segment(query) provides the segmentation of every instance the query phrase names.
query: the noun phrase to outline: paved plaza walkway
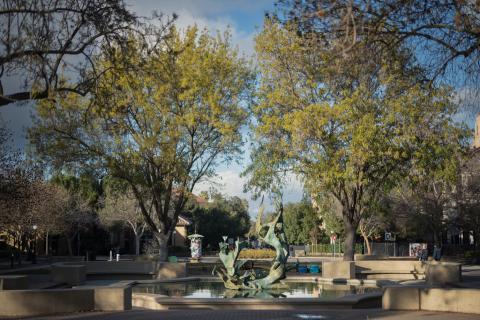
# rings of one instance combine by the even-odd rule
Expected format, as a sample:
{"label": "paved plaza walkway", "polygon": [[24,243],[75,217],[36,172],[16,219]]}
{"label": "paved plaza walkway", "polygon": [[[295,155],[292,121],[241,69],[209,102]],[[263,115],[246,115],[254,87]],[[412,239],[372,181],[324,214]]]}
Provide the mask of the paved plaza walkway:
{"label": "paved plaza walkway", "polygon": [[251,311],[229,310],[173,310],[163,311],[141,310],[134,310],[117,313],[87,313],[64,316],[48,317],[34,319],[47,319],[58,320],[62,319],[108,320],[157,320],[223,320],[313,320],[317,319],[326,320],[371,320],[375,319],[396,320],[412,320],[417,319],[440,320],[468,320],[479,319],[479,315],[452,313],[429,312],[425,311],[420,312],[398,311],[386,311],[379,309],[331,310],[310,310],[306,311],[296,310],[273,310]]}

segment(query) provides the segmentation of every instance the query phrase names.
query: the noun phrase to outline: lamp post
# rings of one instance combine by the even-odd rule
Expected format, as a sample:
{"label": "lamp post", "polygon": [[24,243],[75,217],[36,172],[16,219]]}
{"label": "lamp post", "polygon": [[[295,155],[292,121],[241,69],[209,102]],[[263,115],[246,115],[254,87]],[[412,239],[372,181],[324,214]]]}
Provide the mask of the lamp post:
{"label": "lamp post", "polygon": [[32,264],[36,264],[36,235],[37,225],[33,225],[33,242],[32,259]]}

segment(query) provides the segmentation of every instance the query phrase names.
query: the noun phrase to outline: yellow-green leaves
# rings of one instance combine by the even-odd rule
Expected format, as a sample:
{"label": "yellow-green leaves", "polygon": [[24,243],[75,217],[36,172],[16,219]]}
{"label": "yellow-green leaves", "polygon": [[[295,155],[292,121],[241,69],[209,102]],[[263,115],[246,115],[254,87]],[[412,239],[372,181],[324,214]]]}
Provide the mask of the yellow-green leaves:
{"label": "yellow-green leaves", "polygon": [[[265,177],[289,170],[302,177],[310,190],[333,193],[348,210],[359,211],[377,191],[391,188],[401,177],[405,177],[414,166],[429,159],[433,165],[448,162],[443,155],[461,142],[460,130],[453,124],[452,116],[456,109],[451,100],[448,88],[429,87],[418,81],[421,70],[412,66],[414,62],[408,53],[402,50],[391,56],[373,56],[374,50],[358,45],[359,53],[347,59],[328,48],[328,40],[317,35],[301,34],[291,25],[282,25],[267,19],[263,31],[256,39],[256,47],[261,75],[258,93],[258,103],[254,109],[256,124],[254,130],[256,149],[253,153],[253,162],[247,171],[252,176],[251,185],[266,187],[276,179]],[[437,156],[438,162],[433,162],[431,152]],[[449,142],[444,139],[448,134],[453,139]]]}
{"label": "yellow-green leaves", "polygon": [[254,78],[249,62],[239,56],[231,45],[228,34],[211,36],[208,30],[200,30],[194,26],[182,32],[172,28],[168,37],[153,40],[133,34],[121,49],[105,52],[96,59],[104,71],[95,94],[84,98],[74,95],[56,96],[56,103],[44,102],[39,108],[39,120],[36,127],[32,132],[32,139],[38,150],[44,157],[63,165],[71,163],[77,166],[93,166],[101,171],[128,182],[140,203],[151,203],[155,219],[148,221],[150,214],[147,207],[140,206],[152,230],[168,237],[190,191],[201,178],[212,174],[217,163],[234,159],[239,153],[243,140],[240,130],[246,123],[248,113],[246,108]]}

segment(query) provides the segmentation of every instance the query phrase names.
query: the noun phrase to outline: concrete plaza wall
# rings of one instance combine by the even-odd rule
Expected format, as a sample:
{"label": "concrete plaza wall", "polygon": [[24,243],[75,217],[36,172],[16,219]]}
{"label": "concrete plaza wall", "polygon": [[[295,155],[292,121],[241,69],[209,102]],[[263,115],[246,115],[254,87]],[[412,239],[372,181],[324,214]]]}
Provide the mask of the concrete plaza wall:
{"label": "concrete plaza wall", "polygon": [[389,287],[385,289],[382,298],[382,308],[386,310],[420,310],[420,292],[418,287],[410,286],[400,286],[396,287]]}
{"label": "concrete plaza wall", "polygon": [[362,261],[355,261],[357,275],[359,278],[370,279],[412,280],[422,279],[426,279],[429,285],[443,285],[461,282],[461,264],[456,263],[429,261],[429,262],[403,260],[379,260],[371,261],[366,260]]}
{"label": "concrete plaza wall", "polygon": [[480,299],[480,289],[450,288],[428,288],[424,286],[398,286],[386,288],[383,294],[382,301],[382,307],[386,310],[421,310],[432,311],[455,312],[480,314],[480,305],[478,302]]}
{"label": "concrete plaza wall", "polygon": [[0,276],[0,290],[18,290],[27,289],[28,287],[28,277],[25,275],[4,275]]}
{"label": "concrete plaza wall", "polygon": [[82,264],[86,266],[86,275],[101,275],[105,274],[112,275],[147,275],[157,279],[171,279],[181,277],[185,277],[187,273],[187,267],[186,263],[174,263],[151,261],[105,261],[87,261],[82,263]]}
{"label": "concrete plaza wall", "polygon": [[86,280],[86,266],[82,264],[81,266],[77,263],[74,265],[60,263],[52,265],[51,270],[51,276],[52,282],[57,283],[61,283],[73,286],[84,284]]}
{"label": "concrete plaza wall", "polygon": [[163,263],[158,266],[158,269],[156,277],[158,279],[171,279],[185,277],[187,276],[187,264],[185,263]]}
{"label": "concrete plaza wall", "polygon": [[354,258],[356,262],[357,261],[372,260],[381,260],[388,259],[388,256],[384,255],[377,255],[359,254],[355,254]]}
{"label": "concrete plaza wall", "polygon": [[17,317],[51,315],[59,313],[73,313],[85,311],[113,311],[130,310],[132,307],[132,288],[129,285],[125,286],[117,286],[88,288],[29,290],[16,290],[0,291],[0,316]]}
{"label": "concrete plaza wall", "polygon": [[84,311],[90,311],[94,309],[94,297],[93,290],[75,289],[54,289],[52,290],[18,290],[0,291],[0,315],[5,316],[27,316],[48,315],[58,313],[68,313]]}

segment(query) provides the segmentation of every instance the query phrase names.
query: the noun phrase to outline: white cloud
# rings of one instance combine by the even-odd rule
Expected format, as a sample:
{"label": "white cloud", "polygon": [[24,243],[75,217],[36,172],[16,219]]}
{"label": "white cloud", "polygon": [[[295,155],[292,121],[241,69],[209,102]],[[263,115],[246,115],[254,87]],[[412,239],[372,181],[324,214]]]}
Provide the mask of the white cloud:
{"label": "white cloud", "polygon": [[184,29],[195,24],[201,29],[206,28],[213,33],[230,30],[232,38],[232,44],[239,47],[240,52],[250,57],[254,52],[254,45],[253,45],[255,33],[243,31],[231,17],[227,12],[233,10],[241,10],[246,11],[261,10],[265,6],[265,2],[223,1],[208,0],[204,1],[184,0],[178,1],[169,1],[163,2],[159,7],[157,1],[136,1],[131,8],[142,16],[150,16],[153,11],[156,10],[170,17],[174,13],[179,16],[176,22],[177,28]]}
{"label": "white cloud", "polygon": [[222,33],[228,29],[231,33],[231,39],[233,45],[238,47],[241,52],[247,55],[252,55],[254,51],[253,41],[254,35],[253,33],[247,33],[240,30],[235,25],[234,21],[228,17],[221,17],[214,19],[210,19],[200,16],[196,16],[192,13],[186,10],[178,12],[179,17],[176,23],[177,27],[181,29],[185,29],[188,27],[196,24],[201,29],[207,28],[212,33],[220,32]]}

